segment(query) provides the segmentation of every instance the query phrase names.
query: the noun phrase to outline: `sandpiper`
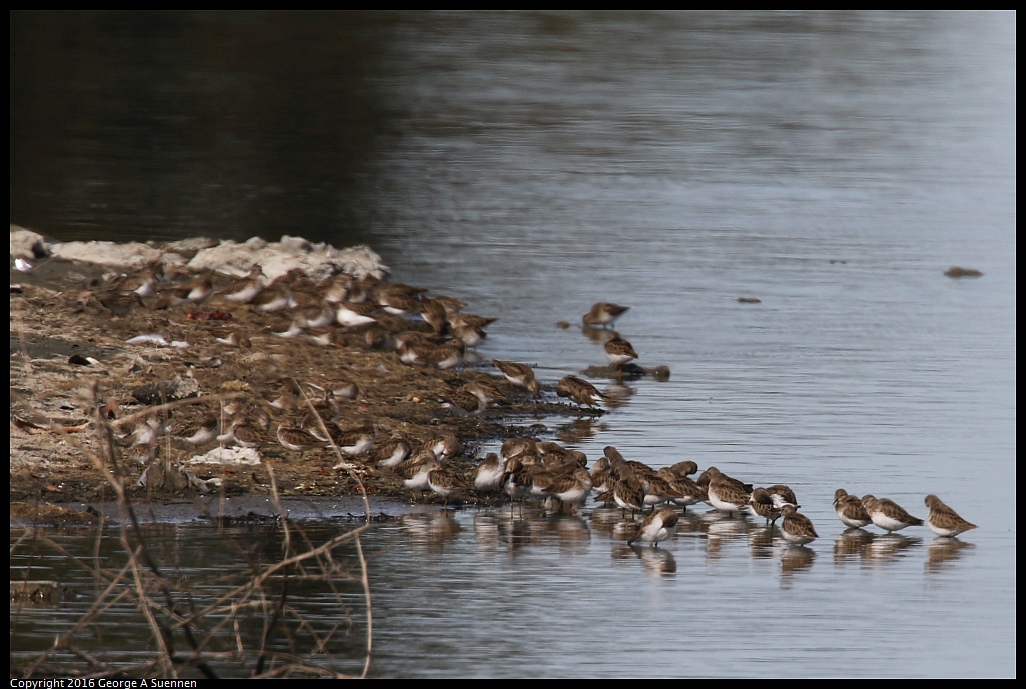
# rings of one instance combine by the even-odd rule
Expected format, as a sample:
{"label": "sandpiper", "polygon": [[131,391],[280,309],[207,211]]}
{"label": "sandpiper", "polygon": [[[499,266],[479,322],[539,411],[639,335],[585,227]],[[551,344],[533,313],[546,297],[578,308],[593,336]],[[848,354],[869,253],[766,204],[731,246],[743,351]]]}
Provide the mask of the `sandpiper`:
{"label": "sandpiper", "polygon": [[604,349],[607,357],[611,365],[615,367],[620,367],[631,360],[636,359],[638,355],[629,342],[618,335],[614,333],[613,337],[607,340],[604,345]]}
{"label": "sandpiper", "polygon": [[244,304],[250,303],[263,290],[264,282],[262,275],[262,269],[260,265],[256,264],[251,268],[249,275],[239,279],[230,286],[222,293],[222,297],[229,301]]}
{"label": "sandpiper", "polygon": [[797,508],[791,504],[786,504],[780,509],[783,516],[781,528],[784,538],[790,542],[799,545],[804,545],[815,540],[818,536],[809,518],[797,512]]}
{"label": "sandpiper", "polygon": [[631,473],[615,482],[612,491],[612,499],[625,513],[628,509],[633,515],[633,511],[643,511],[645,504],[645,497],[647,490],[646,482]]}
{"label": "sandpiper", "polygon": [[471,348],[475,347],[481,343],[487,335],[483,329],[466,326],[459,326],[452,329],[453,337],[463,343],[465,347]]}
{"label": "sandpiper", "polygon": [[463,388],[460,388],[447,394],[447,400],[441,406],[457,416],[476,416],[481,414],[487,407],[487,400],[475,395]]}
{"label": "sandpiper", "polygon": [[228,336],[223,338],[219,337],[214,338],[216,343],[231,347],[250,348],[252,347],[252,343],[248,337],[237,332],[231,332]]}
{"label": "sandpiper", "polygon": [[844,489],[838,489],[835,492],[834,507],[838,516],[843,523],[850,528],[861,528],[873,522],[858,496],[849,495]]}
{"label": "sandpiper", "polygon": [[485,404],[503,400],[507,397],[505,394],[491,379],[484,379],[475,380],[465,384],[462,389],[474,395]]}
{"label": "sandpiper", "polygon": [[593,385],[582,379],[572,375],[567,375],[558,382],[556,387],[557,395],[561,397],[569,398],[578,404],[585,405],[594,408],[601,402],[606,401],[606,397],[599,392]]}
{"label": "sandpiper", "polygon": [[978,527],[962,518],[952,509],[940,500],[938,496],[932,494],[925,497],[925,503],[929,508],[927,522],[930,529],[939,536],[953,538],[964,532]]}
{"label": "sandpiper", "polygon": [[446,295],[438,295],[432,300],[443,306],[443,308],[447,314],[457,313],[463,308],[467,306],[467,303],[453,297]]}
{"label": "sandpiper", "polygon": [[502,457],[507,460],[518,456],[535,452],[538,439],[533,437],[517,437],[510,438],[503,442],[500,452]]}
{"label": "sandpiper", "polygon": [[677,462],[669,467],[676,475],[683,477],[688,477],[697,473],[698,471],[698,466],[694,461],[688,460],[687,461]]}
{"label": "sandpiper", "polygon": [[434,437],[430,439],[425,443],[424,448],[431,451],[435,455],[440,458],[447,459],[452,457],[462,451],[462,445],[456,435],[449,434]]}
{"label": "sandpiper", "polygon": [[226,443],[233,442],[243,447],[258,449],[262,446],[274,442],[267,432],[271,419],[259,410],[251,415],[242,415],[235,417],[227,433],[217,437],[217,441]]}
{"label": "sandpiper", "polygon": [[649,543],[651,547],[657,547],[659,542],[666,540],[672,537],[675,533],[679,517],[675,510],[667,508],[654,510],[642,523],[637,533],[626,542],[630,545],[639,540]]}
{"label": "sandpiper", "polygon": [[317,303],[310,304],[306,306],[297,308],[293,319],[293,323],[300,328],[307,329],[322,328],[334,323],[336,318],[335,310],[329,302],[322,300]]}
{"label": "sandpiper", "polygon": [[765,488],[756,488],[750,496],[749,509],[754,516],[765,518],[767,524],[774,523],[779,519],[782,514],[781,508],[776,506],[770,493]]}
{"label": "sandpiper", "polygon": [[392,290],[384,290],[377,293],[377,302],[387,313],[398,316],[406,316],[411,313],[419,312],[421,308],[421,304],[419,300],[402,291]]}
{"label": "sandpiper", "polygon": [[391,343],[395,350],[401,353],[403,350],[413,346],[422,346],[426,345],[437,346],[449,341],[440,336],[420,331],[412,330],[407,330],[391,336]]}
{"label": "sandpiper", "polygon": [[524,388],[531,392],[538,392],[540,387],[535,378],[534,371],[530,366],[521,363],[497,360],[493,360],[494,364],[508,381],[519,387]]}
{"label": "sandpiper", "polygon": [[404,363],[411,365],[433,365],[442,370],[454,368],[463,362],[464,350],[465,346],[461,340],[454,340],[438,346],[428,345],[415,345],[403,346],[398,349],[400,360]]}
{"label": "sandpiper", "polygon": [[901,507],[889,499],[878,499],[871,495],[867,495],[862,498],[863,505],[875,525],[889,532],[897,531],[912,526],[919,526],[923,525],[923,520],[910,515]]}
{"label": "sandpiper", "polygon": [[467,328],[482,330],[492,323],[498,320],[498,318],[491,318],[473,314],[453,313],[449,313],[447,318],[452,329]]}
{"label": "sandpiper", "polygon": [[474,489],[480,492],[495,492],[499,490],[502,484],[505,472],[504,462],[499,457],[496,453],[490,451],[477,467],[475,474]]}
{"label": "sandpiper", "polygon": [[205,415],[198,423],[181,428],[173,437],[183,440],[187,443],[194,446],[199,446],[212,442],[216,440],[220,431],[219,419],[217,415],[211,413]]}
{"label": "sandpiper", "polygon": [[439,301],[431,299],[421,299],[421,314],[423,319],[432,329],[437,334],[441,335],[445,333],[448,328],[447,314],[443,306]]}
{"label": "sandpiper", "polygon": [[587,314],[583,316],[582,321],[584,326],[599,326],[604,327],[611,324],[621,315],[630,308],[616,304],[600,302],[593,305]]}
{"label": "sandpiper", "polygon": [[360,390],[356,383],[345,378],[322,380],[318,386],[332,393],[335,398],[344,399],[355,400],[359,394]]}
{"label": "sandpiper", "polygon": [[134,272],[119,279],[114,286],[117,290],[124,292],[133,292],[137,294],[141,297],[148,297],[153,294],[159,281],[158,272],[161,270],[159,266],[157,268],[151,267],[147,267]]}
{"label": "sandpiper", "polygon": [[437,466],[426,473],[428,486],[433,492],[442,497],[447,505],[449,498],[459,493],[469,491],[471,487],[469,483],[456,473],[455,468],[450,466]]}
{"label": "sandpiper", "polygon": [[429,472],[438,467],[440,463],[434,454],[429,450],[425,450],[405,460],[395,467],[395,471],[401,476],[405,487],[415,491],[424,491],[429,490],[428,476]]}
{"label": "sandpiper", "polygon": [[592,484],[590,475],[586,468],[578,467],[573,473],[554,482],[549,486],[548,494],[560,501],[561,505],[570,505],[572,509],[583,506],[591,492]]}
{"label": "sandpiper", "polygon": [[391,334],[384,328],[376,324],[367,327],[364,331],[364,340],[368,348],[386,350],[393,348]]}
{"label": "sandpiper", "polygon": [[776,508],[780,508],[787,504],[791,504],[798,508],[802,508],[798,502],[795,493],[789,486],[778,484],[764,488],[772,500],[773,504]]}
{"label": "sandpiper", "polygon": [[322,284],[321,289],[324,299],[331,303],[336,304],[345,301],[349,298],[353,282],[352,277],[344,273],[340,273]]}
{"label": "sandpiper", "polygon": [[125,433],[120,443],[131,448],[155,445],[165,426],[160,420],[152,416],[126,423],[122,428]]}
{"label": "sandpiper", "polygon": [[749,494],[753,491],[753,485],[745,483],[735,478],[729,476],[723,473],[715,466],[711,466],[701,473],[696,481],[697,485],[707,488],[713,479],[717,477],[721,480],[734,485],[736,488]]}
{"label": "sandpiper", "polygon": [[[751,493],[735,479],[729,477],[717,471],[711,475],[708,487],[708,501],[717,510],[730,513],[747,511],[750,501]],[[712,466],[707,472],[716,468]]]}
{"label": "sandpiper", "polygon": [[308,450],[320,448],[324,447],[325,442],[307,431],[301,428],[295,426],[289,421],[282,421],[279,425],[276,433],[278,441],[285,449],[302,453]]}
{"label": "sandpiper", "polygon": [[171,287],[167,291],[171,298],[170,302],[172,306],[176,306],[181,305],[187,302],[197,303],[201,303],[213,294],[214,290],[212,276],[210,273],[203,273],[186,282]]}
{"label": "sandpiper", "polygon": [[658,470],[657,474],[664,478],[670,485],[672,492],[670,499],[675,505],[688,506],[709,500],[707,490],[700,487],[686,475],[674,470],[673,467],[663,467]]}
{"label": "sandpiper", "polygon": [[305,407],[305,398],[303,390],[299,382],[294,378],[290,376],[286,376],[281,378],[277,381],[274,398],[266,403],[276,409],[288,411],[295,411],[302,403]]}
{"label": "sandpiper", "polygon": [[400,435],[395,435],[389,439],[374,446],[373,456],[371,461],[381,467],[392,467],[396,466],[407,458],[411,454],[412,450],[410,443],[406,438]]}
{"label": "sandpiper", "polygon": [[528,492],[529,486],[525,473],[526,467],[521,459],[522,455],[506,460],[504,464],[505,468],[501,484],[501,491],[508,495],[512,503],[518,500],[522,501]]}
{"label": "sandpiper", "polygon": [[135,291],[123,292],[114,290],[99,294],[97,298],[101,305],[107,309],[115,316],[123,316],[129,314],[134,306],[143,304],[141,297]]}
{"label": "sandpiper", "polygon": [[279,280],[272,283],[264,288],[250,299],[250,303],[256,311],[266,314],[279,312],[289,308],[294,302],[291,292],[287,285]]}
{"label": "sandpiper", "polygon": [[337,304],[336,317],[337,322],[341,325],[353,327],[365,325],[377,322],[377,319],[372,315],[380,309],[377,304],[366,302],[342,302]]}
{"label": "sandpiper", "polygon": [[367,423],[358,427],[348,430],[339,429],[332,433],[332,440],[341,452],[354,457],[366,452],[373,446],[376,436],[376,431],[373,424]]}

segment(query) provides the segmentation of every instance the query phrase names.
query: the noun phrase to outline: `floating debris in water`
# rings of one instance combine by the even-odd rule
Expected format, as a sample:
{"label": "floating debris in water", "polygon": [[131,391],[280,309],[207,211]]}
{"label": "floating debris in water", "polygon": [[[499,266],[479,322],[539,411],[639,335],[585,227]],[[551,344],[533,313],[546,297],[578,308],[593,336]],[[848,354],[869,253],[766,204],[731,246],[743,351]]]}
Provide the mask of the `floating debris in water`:
{"label": "floating debris in water", "polygon": [[963,268],[959,266],[951,266],[944,274],[949,277],[953,278],[974,277],[979,277],[984,276],[982,272],[976,269],[967,268]]}
{"label": "floating debris in water", "polygon": [[670,379],[670,370],[668,366],[664,365],[660,365],[646,370],[653,379],[660,381],[665,381]]}

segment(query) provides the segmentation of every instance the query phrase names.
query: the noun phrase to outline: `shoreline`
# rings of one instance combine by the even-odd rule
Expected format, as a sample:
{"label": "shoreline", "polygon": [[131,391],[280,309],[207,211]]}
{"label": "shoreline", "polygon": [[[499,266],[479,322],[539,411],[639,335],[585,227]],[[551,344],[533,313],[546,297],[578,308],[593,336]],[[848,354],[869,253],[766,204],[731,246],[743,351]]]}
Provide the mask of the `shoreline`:
{"label": "shoreline", "polygon": [[[333,398],[340,428],[374,426],[378,442],[400,433],[416,448],[442,435],[456,435],[463,448],[448,463],[471,484],[481,444],[518,435],[537,435],[540,418],[598,413],[553,401],[552,385],[544,385],[539,397],[511,384],[467,346],[464,366],[458,369],[402,363],[395,350],[374,342],[368,327],[383,331],[388,339],[409,330],[430,334],[431,329],[420,316],[379,313],[373,326],[332,326],[331,344],[322,345],[303,335],[284,337],[292,318],[288,312],[263,312],[251,305],[225,300],[223,290],[248,272],[254,260],[266,260],[266,282],[287,274],[321,285],[333,275],[380,282],[389,271],[367,247],[339,250],[292,237],[273,244],[257,239],[243,244],[200,238],[167,244],[48,243],[12,225],[11,256],[11,520],[38,513],[46,521],[75,523],[60,506],[110,504],[116,493],[99,465],[120,476],[132,500],[167,505],[186,499],[252,498],[361,499],[357,479],[365,484],[370,499],[409,505],[411,494],[393,472],[353,459],[351,471],[341,467],[332,449],[287,450],[276,442],[259,446],[257,464],[188,463],[219,444],[192,447],[171,436],[208,415],[218,416],[224,432],[234,402],[270,410],[278,424],[285,415],[267,406],[287,379],[315,384],[338,376],[354,382],[360,392],[352,399]],[[141,269],[140,256],[164,272],[164,289],[137,299],[124,311],[111,306],[109,296],[119,274]],[[443,405],[462,386],[475,382],[491,385],[503,395],[477,415],[456,414]],[[198,274],[212,276],[213,294],[201,301],[169,305],[160,296]],[[144,419],[170,432],[147,444],[130,445],[128,431]],[[115,444],[103,438],[107,428],[128,438]],[[20,272],[13,261],[22,257],[32,265],[31,272]],[[415,502],[443,502],[430,492]],[[148,467],[164,467],[142,479]],[[471,491],[461,501],[479,501]],[[97,405],[107,416],[96,419]],[[82,512],[87,523],[96,517]]]}

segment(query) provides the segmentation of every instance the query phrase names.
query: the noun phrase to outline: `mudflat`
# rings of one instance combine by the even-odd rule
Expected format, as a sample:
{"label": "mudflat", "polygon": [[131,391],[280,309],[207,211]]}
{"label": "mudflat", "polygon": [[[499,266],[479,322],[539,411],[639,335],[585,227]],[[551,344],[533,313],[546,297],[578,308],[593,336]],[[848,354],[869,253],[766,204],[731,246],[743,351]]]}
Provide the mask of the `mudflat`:
{"label": "mudflat", "polygon": [[[226,272],[204,269],[212,284],[209,296],[188,301],[181,286],[197,279],[189,267],[201,250],[216,249],[234,256],[216,241],[197,240],[183,248],[153,245],[163,274],[151,295],[134,297],[123,281],[139,266],[64,260],[53,254],[31,257],[31,273],[15,269],[13,227],[10,308],[11,386],[10,467],[12,514],[35,515],[45,521],[72,521],[59,504],[96,503],[115,499],[114,480],[139,499],[168,502],[193,497],[261,495],[342,497],[359,495],[361,483],[369,494],[404,500],[437,500],[431,493],[413,496],[394,472],[371,461],[374,448],[350,457],[329,446],[288,449],[278,440],[277,428],[314,424],[313,407],[338,435],[353,429],[372,429],[376,444],[397,436],[406,439],[415,452],[443,435],[459,438],[460,448],[448,462],[471,482],[483,441],[546,432],[537,420],[547,415],[593,413],[557,401],[549,384],[537,396],[513,385],[467,347],[461,365],[444,369],[430,363],[403,363],[391,342],[403,332],[440,336],[417,314],[394,315],[378,310],[371,325],[328,326],[331,335],[318,341],[311,328],[286,336],[295,323],[295,310],[265,311],[254,304],[226,299],[245,264],[236,259]],[[261,418],[263,438],[253,446],[217,454],[236,443],[226,437],[241,411]],[[459,413],[451,401],[465,385],[477,382],[499,395],[474,414]],[[192,445],[183,436],[213,419],[220,439]],[[320,275],[292,267],[290,277],[323,290],[328,278],[319,262]],[[375,285],[390,284],[371,267],[352,279]],[[323,393],[340,380],[354,384],[353,397]],[[328,260],[331,271],[344,274],[344,261]],[[184,301],[167,298],[176,288]],[[126,295],[124,308],[112,295]],[[478,500],[471,492],[459,499]]]}

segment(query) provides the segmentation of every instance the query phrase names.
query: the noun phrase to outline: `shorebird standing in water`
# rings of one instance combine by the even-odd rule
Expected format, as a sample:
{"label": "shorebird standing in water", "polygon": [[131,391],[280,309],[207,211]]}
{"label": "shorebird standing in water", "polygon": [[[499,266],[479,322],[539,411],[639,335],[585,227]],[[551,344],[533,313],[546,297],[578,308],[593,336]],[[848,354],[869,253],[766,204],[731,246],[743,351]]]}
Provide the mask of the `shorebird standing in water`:
{"label": "shorebird standing in water", "polygon": [[620,316],[630,308],[616,304],[600,302],[593,305],[587,314],[583,315],[582,322],[585,327],[597,326],[604,327],[610,325]]}
{"label": "shorebird standing in water", "polygon": [[818,536],[810,519],[804,515],[798,513],[796,507],[791,504],[785,504],[781,509],[783,519],[781,530],[786,540],[797,545],[804,545],[815,540]]}
{"label": "shorebird standing in water", "polygon": [[878,499],[871,495],[867,495],[862,498],[862,503],[874,524],[890,533],[912,526],[919,526],[923,525],[923,520],[912,516],[896,503],[888,499]]}
{"label": "shorebird standing in water", "polygon": [[558,396],[568,398],[582,405],[586,405],[593,408],[597,406],[601,402],[607,401],[607,398],[597,390],[594,386],[580,378],[572,375],[567,375],[558,382],[556,389]]}
{"label": "shorebird standing in water", "polygon": [[642,523],[637,533],[626,542],[630,545],[639,540],[649,543],[651,547],[657,547],[658,543],[672,537],[676,530],[679,517],[675,510],[667,508],[654,510]]}
{"label": "shorebird standing in water", "polygon": [[834,507],[838,516],[843,523],[850,528],[860,528],[872,523],[872,519],[860,500],[857,496],[849,495],[845,489],[838,489],[835,492]]}
{"label": "shorebird standing in water", "polygon": [[925,499],[925,503],[930,509],[927,520],[929,528],[939,536],[953,538],[964,532],[978,527],[962,518],[935,495],[930,494]]}
{"label": "shorebird standing in water", "polygon": [[628,362],[638,357],[637,353],[629,342],[619,336],[619,334],[613,333],[613,336],[605,342],[604,349],[611,366],[619,368]]}

